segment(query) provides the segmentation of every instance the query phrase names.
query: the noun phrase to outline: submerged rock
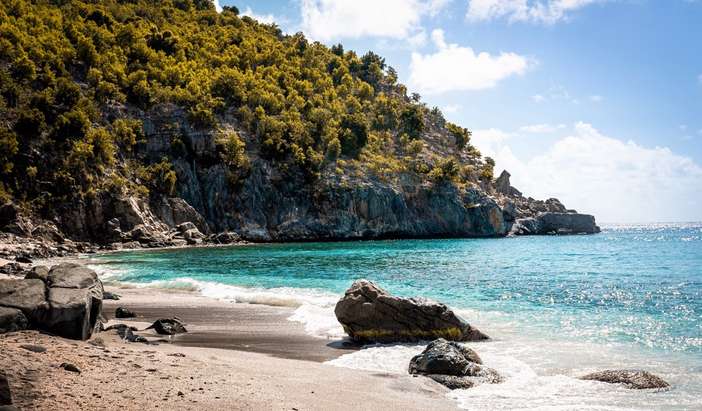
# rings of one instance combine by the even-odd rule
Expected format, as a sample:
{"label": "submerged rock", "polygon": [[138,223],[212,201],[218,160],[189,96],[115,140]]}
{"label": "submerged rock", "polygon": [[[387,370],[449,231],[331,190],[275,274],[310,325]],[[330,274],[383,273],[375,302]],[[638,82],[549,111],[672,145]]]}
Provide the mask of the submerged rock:
{"label": "submerged rock", "polygon": [[593,373],[580,377],[583,380],[591,380],[615,384],[622,384],[631,389],[656,389],[667,388],[670,386],[668,382],[655,375],[643,370],[606,370]]}
{"label": "submerged rock", "polygon": [[171,319],[158,319],[150,326],[146,329],[154,329],[158,334],[165,335],[173,335],[182,333],[186,333],[187,331],[183,323],[179,320],[175,318]]}
{"label": "submerged rock", "polygon": [[502,377],[495,370],[482,366],[482,361],[475,351],[459,343],[438,339],[429,344],[422,353],[412,358],[409,365],[409,373],[427,376],[451,389],[463,389],[472,387],[479,383],[498,383],[503,381]]}
{"label": "submerged rock", "polygon": [[430,340],[440,338],[456,341],[472,341],[485,340],[489,337],[473,327],[443,304],[421,298],[408,298],[394,297],[368,280],[357,280],[346,292],[336,305],[335,314],[345,331],[353,340],[360,341],[390,342]]}

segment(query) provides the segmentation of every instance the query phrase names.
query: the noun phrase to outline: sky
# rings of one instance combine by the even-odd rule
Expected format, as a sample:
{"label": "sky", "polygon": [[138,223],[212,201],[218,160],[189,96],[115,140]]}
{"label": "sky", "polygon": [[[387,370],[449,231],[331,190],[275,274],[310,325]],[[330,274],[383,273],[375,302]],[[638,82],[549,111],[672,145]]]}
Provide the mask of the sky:
{"label": "sky", "polygon": [[542,199],[558,197],[567,207],[595,215],[600,222],[647,222],[702,221],[702,0],[241,0],[219,0],[219,5],[236,5],[242,13],[267,23],[276,23],[285,33],[303,32],[308,38],[329,45],[339,43],[361,55],[370,49],[386,58],[410,92],[418,92],[429,106],[439,106],[449,120],[473,130],[473,144],[496,161],[496,174],[506,168],[512,175],[512,184],[528,196]]}

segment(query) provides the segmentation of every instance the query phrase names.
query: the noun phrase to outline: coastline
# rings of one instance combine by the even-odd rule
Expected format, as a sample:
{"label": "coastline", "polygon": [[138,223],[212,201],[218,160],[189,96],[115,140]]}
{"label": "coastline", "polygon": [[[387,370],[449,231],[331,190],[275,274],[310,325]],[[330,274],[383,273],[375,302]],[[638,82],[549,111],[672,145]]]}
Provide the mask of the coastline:
{"label": "coastline", "polygon": [[[157,345],[124,342],[112,331],[95,334],[89,342],[72,341],[31,331],[10,333],[0,336],[0,350],[3,354],[3,366],[10,380],[16,406],[22,409],[120,409],[129,410],[158,409],[354,409],[435,409],[446,410],[457,409],[456,403],[446,396],[448,389],[428,379],[388,373],[373,373],[328,365],[321,362],[349,352],[345,349],[329,347],[328,340],[307,336],[300,324],[288,320],[289,308],[229,303],[186,292],[106,287],[122,296],[120,301],[105,301],[104,314],[111,315],[115,306],[125,306],[138,314],[134,321],[117,321],[143,328],[162,315],[182,315],[189,332]],[[34,353],[21,348],[21,344],[36,344],[48,349],[43,353]],[[68,372],[58,366],[65,362],[74,364],[81,370],[80,374]],[[151,340],[162,339],[148,333],[138,332]]]}

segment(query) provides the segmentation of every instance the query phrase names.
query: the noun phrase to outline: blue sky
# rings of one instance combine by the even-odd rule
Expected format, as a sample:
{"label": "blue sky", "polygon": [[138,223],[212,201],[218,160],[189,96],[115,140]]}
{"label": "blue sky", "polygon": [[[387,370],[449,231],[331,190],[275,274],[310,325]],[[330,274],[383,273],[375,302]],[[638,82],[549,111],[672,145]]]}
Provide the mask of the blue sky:
{"label": "blue sky", "polygon": [[310,38],[330,45],[339,42],[361,54],[370,49],[385,57],[411,91],[418,91],[428,105],[442,108],[447,118],[474,131],[474,144],[497,160],[497,167],[510,170],[514,186],[537,198],[558,197],[568,206],[597,215],[599,222],[702,221],[702,0],[288,0],[238,1],[220,0],[221,5],[235,5],[245,14],[266,22],[274,21],[286,32],[302,31]]}

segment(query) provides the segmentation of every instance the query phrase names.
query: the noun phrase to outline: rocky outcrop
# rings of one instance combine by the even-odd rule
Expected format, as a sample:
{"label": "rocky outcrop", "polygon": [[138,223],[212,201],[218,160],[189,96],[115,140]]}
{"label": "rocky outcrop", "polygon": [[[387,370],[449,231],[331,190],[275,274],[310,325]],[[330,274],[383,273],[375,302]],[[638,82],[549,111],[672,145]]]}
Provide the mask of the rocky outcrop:
{"label": "rocky outcrop", "polygon": [[13,328],[36,328],[51,332],[62,337],[87,340],[99,326],[99,317],[102,306],[103,287],[95,272],[81,265],[70,263],[63,263],[53,267],[47,274],[45,281],[35,278],[0,281],[0,328],[9,331]]}
{"label": "rocky outcrop", "polygon": [[429,344],[422,353],[412,358],[409,365],[409,373],[427,376],[451,389],[461,389],[470,388],[479,383],[498,383],[503,381],[502,377],[494,370],[483,366],[480,357],[472,350],[459,343],[438,339]]}
{"label": "rocky outcrop", "polygon": [[532,217],[521,219],[517,219],[512,228],[511,233],[517,235],[540,235],[555,234],[559,235],[570,234],[594,234],[600,232],[600,228],[596,225],[594,216],[575,213],[564,213],[546,212],[538,214],[536,217]]}
{"label": "rocky outcrop", "polygon": [[489,339],[486,335],[474,328],[443,304],[420,298],[404,298],[392,296],[368,280],[357,280],[346,292],[336,305],[335,314],[345,331],[353,340],[363,342],[390,342],[430,340],[440,338],[456,341],[475,341]]}
{"label": "rocky outcrop", "polygon": [[661,389],[670,387],[669,383],[655,375],[643,370],[606,370],[593,373],[580,377],[583,380],[588,380],[597,381],[614,384],[621,384],[631,389]]}

